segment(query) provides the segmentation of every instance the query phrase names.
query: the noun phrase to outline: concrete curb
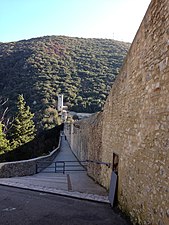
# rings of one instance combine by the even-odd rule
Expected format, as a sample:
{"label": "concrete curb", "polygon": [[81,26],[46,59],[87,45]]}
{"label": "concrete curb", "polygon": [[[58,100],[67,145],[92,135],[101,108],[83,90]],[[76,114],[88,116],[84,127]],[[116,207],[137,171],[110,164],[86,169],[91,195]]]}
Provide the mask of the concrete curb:
{"label": "concrete curb", "polygon": [[64,197],[75,198],[77,199],[91,201],[99,203],[103,203],[110,204],[110,203],[107,196],[102,196],[93,194],[77,192],[68,191],[56,189],[43,187],[35,186],[36,185],[32,186],[24,185],[24,184],[7,182],[0,181],[0,185],[5,186],[22,189],[33,191],[41,192],[51,194],[59,195]]}

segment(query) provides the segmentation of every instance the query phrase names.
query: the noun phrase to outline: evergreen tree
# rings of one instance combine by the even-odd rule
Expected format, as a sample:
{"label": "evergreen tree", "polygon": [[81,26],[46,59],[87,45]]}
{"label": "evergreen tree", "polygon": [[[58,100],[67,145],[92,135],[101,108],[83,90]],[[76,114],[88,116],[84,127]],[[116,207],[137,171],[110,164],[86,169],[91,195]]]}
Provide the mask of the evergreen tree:
{"label": "evergreen tree", "polygon": [[0,121],[0,154],[2,154],[7,151],[10,150],[9,146],[9,142],[6,138],[6,136],[4,132],[3,131],[3,125]]}
{"label": "evergreen tree", "polygon": [[25,105],[27,104],[26,103],[24,99],[23,95],[19,95],[17,105],[18,111],[15,118],[10,131],[9,136],[11,140],[11,148],[13,149],[22,145],[34,139],[35,135],[35,128],[34,121],[32,120],[34,116],[34,114],[30,112],[30,107]]}

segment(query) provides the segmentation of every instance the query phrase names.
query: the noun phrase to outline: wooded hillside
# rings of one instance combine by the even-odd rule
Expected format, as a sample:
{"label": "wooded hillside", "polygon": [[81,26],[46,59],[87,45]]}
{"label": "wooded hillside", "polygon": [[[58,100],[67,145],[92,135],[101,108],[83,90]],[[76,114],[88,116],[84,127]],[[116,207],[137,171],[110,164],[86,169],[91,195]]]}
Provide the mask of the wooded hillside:
{"label": "wooded hillside", "polygon": [[35,121],[38,126],[44,128],[51,127],[57,123],[57,113],[56,109],[57,103],[57,97],[58,93],[63,93],[65,102],[69,107],[69,109],[79,112],[95,112],[100,110],[103,105],[113,82],[121,66],[130,45],[131,44],[107,39],[89,39],[60,36],[47,36],[45,37],[35,38],[28,40],[24,40],[16,42],[4,43],[0,43],[0,96],[3,98],[9,98],[8,105],[11,113],[15,111],[15,104],[18,94],[23,94],[26,101],[35,115]]}

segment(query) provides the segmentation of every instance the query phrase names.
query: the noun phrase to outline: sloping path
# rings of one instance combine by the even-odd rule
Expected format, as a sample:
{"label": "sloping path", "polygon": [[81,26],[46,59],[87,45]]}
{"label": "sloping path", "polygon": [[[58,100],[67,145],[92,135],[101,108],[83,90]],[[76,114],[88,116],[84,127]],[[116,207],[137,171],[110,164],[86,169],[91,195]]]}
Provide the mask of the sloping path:
{"label": "sloping path", "polygon": [[[80,192],[96,194],[101,195],[107,195],[107,193],[104,188],[97,184],[88,176],[86,171],[71,171],[66,173],[69,175],[72,188],[72,191],[80,191]],[[73,167],[74,170],[79,169],[84,170],[84,168],[79,164],[77,158],[75,156],[72,152],[67,141],[64,139],[64,135],[62,138],[61,146],[61,150],[57,157],[56,157],[54,161],[60,161],[58,160],[69,161],[75,161],[78,163],[74,163],[77,165],[78,164],[80,165],[77,167]],[[69,167],[67,168],[66,166],[66,169],[70,169]]]}
{"label": "sloping path", "polygon": [[[51,165],[41,172],[32,176],[19,177],[9,178],[0,178],[0,184],[5,185],[23,188],[51,193],[59,194],[67,196],[75,197],[83,199],[87,199],[97,201],[104,202],[108,202],[107,194],[106,190],[96,183],[87,175],[86,171],[69,171],[64,173],[66,174],[60,173],[51,173],[52,168],[51,169]],[[61,138],[61,146],[60,150],[58,154],[54,160],[54,162],[59,161],[76,161],[76,164],[79,164],[79,168],[83,169],[78,162],[76,158],[72,152],[67,141],[63,135]],[[74,167],[74,169],[76,168],[78,167]],[[68,167],[65,168],[68,169]]]}

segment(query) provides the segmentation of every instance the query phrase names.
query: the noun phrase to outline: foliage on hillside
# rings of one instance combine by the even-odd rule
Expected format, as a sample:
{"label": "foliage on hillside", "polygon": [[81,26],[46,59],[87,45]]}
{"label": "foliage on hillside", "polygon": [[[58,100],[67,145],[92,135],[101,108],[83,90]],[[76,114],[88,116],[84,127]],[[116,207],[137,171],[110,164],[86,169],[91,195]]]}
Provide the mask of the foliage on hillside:
{"label": "foliage on hillside", "polygon": [[0,154],[2,154],[6,152],[10,149],[9,144],[9,142],[6,138],[6,136],[4,132],[3,131],[3,125],[0,120]]}
{"label": "foliage on hillside", "polygon": [[60,36],[47,36],[45,37],[37,38],[15,42],[5,43],[0,43],[0,95],[3,98],[9,98],[8,104],[11,112],[16,110],[14,105],[18,95],[23,93],[28,104],[35,115],[35,122],[40,127],[52,127],[53,125],[58,123],[58,116],[56,108],[57,104],[57,97],[58,93],[64,93],[64,100],[69,107],[69,109],[79,112],[95,112],[100,110],[104,103],[113,82],[121,66],[129,47],[129,43],[120,42],[107,39],[89,39]]}
{"label": "foliage on hillside", "polygon": [[13,161],[24,160],[33,158],[48,154],[53,150],[58,147],[60,134],[60,131],[63,130],[63,125],[58,125],[60,126],[55,126],[54,128],[46,130],[41,132],[31,141],[11,151],[5,151],[4,155],[3,152],[0,152],[0,162],[9,162]]}
{"label": "foliage on hillside", "polygon": [[36,134],[35,126],[33,120],[34,114],[31,113],[30,110],[29,106],[27,106],[25,101],[23,95],[19,95],[18,97],[17,108],[17,113],[15,118],[12,124],[10,131],[8,133],[9,138],[10,136],[10,141],[11,149],[14,149],[25,144],[25,143],[29,142],[35,138],[35,132]]}

